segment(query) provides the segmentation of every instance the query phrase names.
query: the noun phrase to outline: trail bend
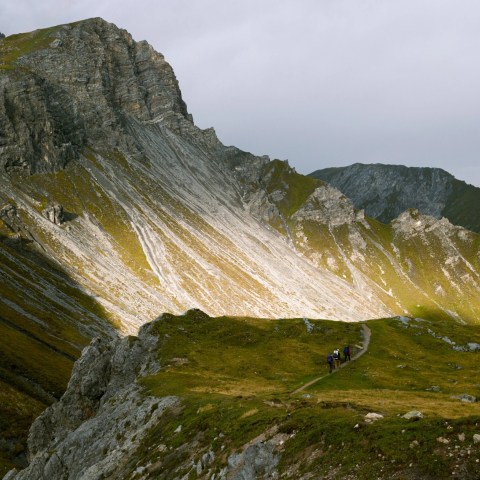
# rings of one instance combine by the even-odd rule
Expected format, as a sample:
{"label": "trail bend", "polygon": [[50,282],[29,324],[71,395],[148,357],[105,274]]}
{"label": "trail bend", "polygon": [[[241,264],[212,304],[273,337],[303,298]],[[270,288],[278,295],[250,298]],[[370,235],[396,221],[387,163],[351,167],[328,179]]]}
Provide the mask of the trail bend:
{"label": "trail bend", "polygon": [[[358,352],[357,354],[352,357],[351,361],[355,361],[366,352],[368,351],[371,335],[371,329],[365,324],[361,324],[363,330],[362,334],[364,339],[363,345],[363,349]],[[311,385],[326,377],[331,374],[327,374],[317,378],[303,385],[299,388],[290,393],[295,394],[300,392]],[[340,365],[340,369],[344,367],[350,363],[345,362]],[[333,374],[339,370],[338,368],[331,373]]]}

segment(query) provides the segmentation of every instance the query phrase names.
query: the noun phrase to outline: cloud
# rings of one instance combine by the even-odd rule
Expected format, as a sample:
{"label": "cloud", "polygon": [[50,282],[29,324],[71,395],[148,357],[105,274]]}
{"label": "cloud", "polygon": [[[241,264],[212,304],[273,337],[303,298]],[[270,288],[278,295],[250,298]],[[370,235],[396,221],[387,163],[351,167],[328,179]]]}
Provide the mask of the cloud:
{"label": "cloud", "polygon": [[9,20],[0,29],[8,34],[99,16],[129,30],[136,40],[147,39],[171,63],[179,79],[184,98],[200,128],[214,126],[222,141],[252,152],[288,160],[305,174],[322,167],[375,162],[444,168],[460,178],[480,186],[479,156],[480,96],[480,68],[477,57],[480,46],[480,3],[470,0],[455,2],[443,0],[388,2],[380,0],[304,0],[292,1],[250,0],[226,2],[221,0],[131,1],[21,1],[3,0],[0,6],[0,18]]}

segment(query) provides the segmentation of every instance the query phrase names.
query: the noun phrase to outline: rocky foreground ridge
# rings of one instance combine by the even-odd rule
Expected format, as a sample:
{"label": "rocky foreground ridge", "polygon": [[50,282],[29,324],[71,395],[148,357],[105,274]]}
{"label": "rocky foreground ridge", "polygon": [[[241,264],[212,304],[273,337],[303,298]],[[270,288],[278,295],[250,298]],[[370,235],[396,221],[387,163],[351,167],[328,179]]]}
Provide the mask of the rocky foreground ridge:
{"label": "rocky foreground ridge", "polygon": [[462,226],[470,230],[480,233],[480,215],[476,206],[480,200],[480,189],[457,179],[452,175],[439,168],[421,168],[396,165],[373,164],[367,165],[357,163],[347,167],[329,168],[312,172],[310,176],[324,181],[336,188],[352,200],[356,208],[365,210],[367,215],[384,223],[389,223],[409,208],[416,208],[423,214],[432,216],[438,219],[446,216],[453,224]]}
{"label": "rocky foreground ridge", "polygon": [[[470,327],[452,327],[451,323],[399,317],[369,322],[372,337],[365,353],[330,376],[325,362],[316,360],[340,341],[351,343],[353,352],[360,352],[362,340],[360,325],[303,319],[262,320],[241,318],[212,318],[198,310],[191,310],[178,318],[168,313],[141,327],[137,337],[130,336],[108,343],[97,337],[85,348],[75,365],[65,394],[34,421],[28,439],[29,464],[23,471],[11,470],[3,480],[87,480],[135,478],[245,480],[282,478],[322,479],[397,478],[432,479],[447,469],[454,472],[452,478],[475,479],[479,473],[480,435],[472,420],[480,411],[474,395],[451,394],[467,390],[473,393],[480,335]],[[307,390],[292,391],[313,377],[323,376]],[[425,346],[432,348],[427,362],[418,361]],[[463,372],[453,384],[451,362]],[[411,365],[397,365],[399,358],[409,358]],[[412,368],[415,372],[415,391],[411,390]],[[302,344],[302,357],[298,358],[298,346]],[[340,385],[350,385],[346,392]],[[410,412],[412,403],[417,411]]]}

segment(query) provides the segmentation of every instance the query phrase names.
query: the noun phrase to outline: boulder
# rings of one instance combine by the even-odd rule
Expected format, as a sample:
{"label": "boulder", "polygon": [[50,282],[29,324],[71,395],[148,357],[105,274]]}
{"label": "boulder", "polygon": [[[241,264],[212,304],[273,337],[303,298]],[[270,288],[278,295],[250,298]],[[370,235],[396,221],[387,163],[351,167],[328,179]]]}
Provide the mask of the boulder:
{"label": "boulder", "polygon": [[459,399],[464,402],[471,403],[475,403],[476,401],[476,397],[469,395],[465,394],[462,394],[458,395],[450,396],[451,399]]}
{"label": "boulder", "polygon": [[0,211],[0,218],[3,222],[12,232],[17,233],[20,229],[18,224],[19,220],[16,207],[11,204],[5,204]]}
{"label": "boulder", "polygon": [[64,221],[64,215],[63,206],[57,202],[50,202],[42,212],[42,215],[53,223],[57,225],[61,225]]}
{"label": "boulder", "polygon": [[473,440],[474,444],[480,443],[480,435],[478,434],[474,434],[473,436]]}
{"label": "boulder", "polygon": [[51,48],[58,48],[63,46],[64,45],[62,41],[59,39],[55,39],[50,45]]}
{"label": "boulder", "polygon": [[408,419],[419,418],[423,418],[424,416],[421,412],[414,410],[412,411],[411,411],[402,416],[402,418]]}
{"label": "boulder", "polygon": [[373,420],[377,420],[385,418],[383,416],[383,415],[375,413],[368,413],[365,417],[365,418]]}

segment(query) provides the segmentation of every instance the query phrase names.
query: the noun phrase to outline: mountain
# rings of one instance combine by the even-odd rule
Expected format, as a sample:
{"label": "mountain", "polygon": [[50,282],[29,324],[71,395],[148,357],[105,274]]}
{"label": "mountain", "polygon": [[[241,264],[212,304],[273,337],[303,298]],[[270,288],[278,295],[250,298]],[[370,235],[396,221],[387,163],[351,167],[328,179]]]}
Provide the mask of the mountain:
{"label": "mountain", "polygon": [[480,200],[480,188],[471,185],[457,179],[453,176],[440,168],[423,168],[394,165],[373,164],[367,165],[357,163],[347,167],[329,168],[312,172],[309,176],[326,182],[336,188],[353,201],[356,208],[365,210],[367,215],[384,223],[389,223],[409,208],[417,209],[423,214],[432,216],[438,219],[445,217],[454,225],[458,225],[475,232],[480,233],[480,212],[478,208]]}
{"label": "mountain", "polygon": [[97,18],[3,38],[0,42],[0,312],[0,407],[0,466],[5,470],[15,465],[26,466],[29,460],[26,444],[28,428],[36,417],[65,393],[74,362],[94,337],[106,343],[137,333],[140,327],[165,312],[177,315],[193,307],[213,316],[272,318],[316,318],[351,322],[402,315],[457,324],[478,324],[480,309],[480,235],[450,223],[409,209],[387,226],[363,214],[346,196],[323,181],[298,174],[287,162],[261,157],[221,144],[213,129],[199,130],[189,112],[170,64],[145,41],[135,42],[128,32]]}

